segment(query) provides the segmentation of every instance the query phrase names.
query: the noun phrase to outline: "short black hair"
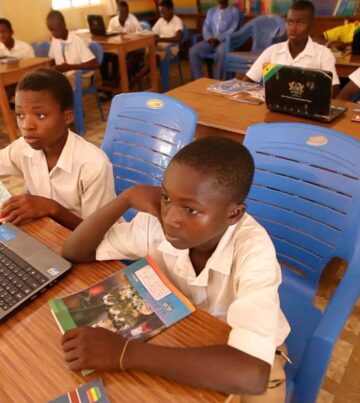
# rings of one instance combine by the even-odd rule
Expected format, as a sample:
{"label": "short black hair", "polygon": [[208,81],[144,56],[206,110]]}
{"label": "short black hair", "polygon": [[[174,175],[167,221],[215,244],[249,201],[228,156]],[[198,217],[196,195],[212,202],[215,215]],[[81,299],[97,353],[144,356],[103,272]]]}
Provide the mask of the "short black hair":
{"label": "short black hair", "polygon": [[4,18],[0,18],[0,25],[4,25],[11,31],[13,31],[13,29],[11,24],[9,20]]}
{"label": "short black hair", "polygon": [[315,9],[314,5],[311,1],[305,0],[298,0],[293,3],[290,8],[292,10],[308,10],[310,13],[312,18],[314,17],[315,13]]}
{"label": "short black hair", "polygon": [[123,0],[119,1],[118,0],[118,5],[119,9],[121,7],[127,7],[125,8],[129,9],[129,6],[127,2]]}
{"label": "short black hair", "polygon": [[173,9],[174,8],[174,4],[172,0],[162,0],[159,5],[159,7],[165,7],[169,9]]}
{"label": "short black hair", "polygon": [[62,111],[74,108],[73,107],[73,91],[70,83],[66,76],[54,69],[48,68],[39,68],[24,75],[17,84],[16,91],[48,91],[53,97],[55,101],[59,104]]}
{"label": "short black hair", "polygon": [[173,158],[170,164],[174,162],[187,165],[202,173],[212,175],[215,181],[215,186],[219,187],[227,192],[231,201],[237,202],[241,202],[246,198],[253,180],[254,170],[254,162],[252,156],[245,146],[238,142],[225,137],[221,137],[210,136],[195,141],[182,148]]}
{"label": "short black hair", "polygon": [[46,19],[48,20],[54,18],[56,18],[63,21],[65,24],[65,19],[63,14],[60,11],[56,10],[51,10],[47,15]]}

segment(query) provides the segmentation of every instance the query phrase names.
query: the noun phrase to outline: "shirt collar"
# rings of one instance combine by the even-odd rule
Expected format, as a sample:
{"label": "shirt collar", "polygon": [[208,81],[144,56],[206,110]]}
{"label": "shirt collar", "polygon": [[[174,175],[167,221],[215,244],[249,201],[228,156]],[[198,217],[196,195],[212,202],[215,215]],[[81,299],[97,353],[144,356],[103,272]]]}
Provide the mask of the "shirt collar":
{"label": "shirt collar", "polygon": [[[311,56],[311,57],[315,56],[314,43],[311,38],[312,37],[308,36],[308,40],[304,49],[297,57],[302,56]],[[288,52],[290,54],[289,46],[289,42],[287,39],[287,41],[280,44],[278,49],[277,52],[278,53],[284,53]]]}

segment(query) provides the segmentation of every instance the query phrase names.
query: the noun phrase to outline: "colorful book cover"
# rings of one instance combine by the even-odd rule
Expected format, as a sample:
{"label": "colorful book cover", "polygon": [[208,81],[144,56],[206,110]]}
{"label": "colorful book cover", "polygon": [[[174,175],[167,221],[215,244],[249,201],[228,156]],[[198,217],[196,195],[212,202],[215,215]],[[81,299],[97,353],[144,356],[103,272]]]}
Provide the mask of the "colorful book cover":
{"label": "colorful book cover", "polygon": [[118,333],[126,338],[146,340],[192,313],[196,309],[164,275],[151,258],[147,257],[136,262],[88,288],[77,293],[60,298],[56,298],[49,301],[52,312],[60,328],[64,332],[73,328],[85,326],[102,327]]}
{"label": "colorful book cover", "polygon": [[238,78],[234,78],[230,80],[216,82],[207,86],[207,90],[218,93],[226,95],[231,95],[236,94],[240,92],[257,89],[260,85],[256,83],[253,83],[237,79]]}
{"label": "colorful book cover", "polygon": [[80,386],[76,389],[65,394],[55,399],[48,402],[49,403],[111,403],[107,397],[105,389],[102,380],[99,378]]}

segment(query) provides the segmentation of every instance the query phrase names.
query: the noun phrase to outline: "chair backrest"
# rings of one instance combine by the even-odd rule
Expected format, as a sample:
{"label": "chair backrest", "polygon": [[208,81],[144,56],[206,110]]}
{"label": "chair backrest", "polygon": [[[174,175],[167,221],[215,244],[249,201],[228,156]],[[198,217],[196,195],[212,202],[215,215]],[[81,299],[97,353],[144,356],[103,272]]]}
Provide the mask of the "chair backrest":
{"label": "chair backrest", "polygon": [[[314,402],[320,388],[331,354],[333,346],[360,292],[360,261],[351,267],[352,259],[357,259],[359,239],[360,205],[360,142],[336,131],[319,126],[296,123],[255,124],[248,129],[244,143],[254,158],[256,168],[253,184],[247,199],[248,211],[266,228],[274,243],[279,260],[282,265],[283,282],[280,288],[281,306],[290,323],[292,330],[286,342],[293,364],[287,367],[288,384],[295,402]],[[314,307],[313,301],[322,271],[326,265],[334,257],[339,257],[350,263],[345,276],[324,313]],[[330,331],[328,326],[333,326],[336,330]],[[341,309],[345,310],[341,317]],[[351,281],[348,276],[354,276]]]}
{"label": "chair backrest", "polygon": [[262,51],[273,43],[274,39],[285,34],[285,22],[283,18],[276,15],[272,16],[262,15],[252,19],[244,25],[237,31],[229,35],[227,39],[227,48],[229,52],[237,49],[251,37],[252,39],[252,45],[251,52],[258,52]]}
{"label": "chair backrest", "polygon": [[32,42],[31,45],[34,51],[36,57],[48,57],[49,50],[50,46],[50,42],[46,41],[39,41],[35,42]]}
{"label": "chair backrest", "polygon": [[151,26],[150,22],[146,21],[140,21],[140,24],[143,30],[147,30],[151,31]]}
{"label": "chair backrest", "polygon": [[[133,185],[138,184],[161,185],[164,171],[172,157],[185,145],[192,141],[196,127],[197,117],[196,112],[181,102],[162,94],[147,92],[120,94],[113,98],[104,139],[101,147],[107,154],[113,165],[116,195]],[[125,219],[131,219],[135,212],[129,212],[125,215]]]}
{"label": "chair backrest", "polygon": [[90,41],[89,46],[91,50],[95,56],[99,65],[102,63],[104,55],[104,51],[102,47],[99,43],[95,42],[91,42]]}

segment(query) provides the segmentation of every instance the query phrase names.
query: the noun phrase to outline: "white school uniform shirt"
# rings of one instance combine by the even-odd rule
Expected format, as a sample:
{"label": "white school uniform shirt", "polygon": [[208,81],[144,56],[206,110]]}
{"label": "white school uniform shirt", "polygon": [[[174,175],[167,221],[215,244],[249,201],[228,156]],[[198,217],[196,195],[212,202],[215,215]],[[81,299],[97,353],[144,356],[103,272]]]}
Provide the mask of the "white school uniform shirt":
{"label": "white school uniform shirt", "polygon": [[111,31],[123,33],[134,33],[142,31],[142,28],[140,23],[136,17],[136,16],[130,13],[129,13],[124,25],[124,26],[120,25],[119,18],[119,16],[117,15],[111,18],[108,25],[108,31]]}
{"label": "white school uniform shirt", "polygon": [[99,260],[122,259],[137,259],[148,255],[152,257],[172,283],[180,289],[195,305],[229,324],[232,328],[228,341],[228,345],[267,362],[272,365],[276,348],[283,343],[289,332],[289,326],[280,308],[278,292],[278,287],[281,281],[281,272],[272,242],[263,227],[247,214],[236,224],[228,228],[202,272],[197,277],[189,257],[189,250],[180,250],[175,248],[166,240],[159,220],[150,214],[140,213],[130,222],[117,223],[110,229],[97,249],[95,257]]}
{"label": "white school uniform shirt", "polygon": [[357,86],[360,88],[360,68],[359,68],[353,72],[349,75],[349,79]]}
{"label": "white school uniform shirt", "polygon": [[13,48],[9,50],[5,45],[4,43],[0,42],[0,56],[5,56],[16,57],[20,59],[26,59],[35,57],[35,54],[33,49],[31,45],[23,41],[14,38],[14,44]]}
{"label": "white school uniform shirt", "polygon": [[272,45],[263,51],[245,75],[257,82],[261,81],[263,74],[263,66],[269,63],[289,65],[292,66],[310,68],[327,70],[333,72],[333,79],[332,84],[336,85],[340,83],[335,66],[335,58],[330,49],[313,41],[309,36],[307,43],[303,51],[293,59],[289,50],[288,41]]}
{"label": "white school uniform shirt", "polygon": [[[152,28],[152,32],[157,35],[161,38],[170,38],[175,36],[178,31],[183,31],[183,23],[181,19],[177,16],[173,15],[172,19],[168,22],[163,17],[159,18],[155,24]],[[179,51],[179,46],[171,46],[171,53],[174,57]],[[171,44],[169,43],[158,43],[157,46],[159,48],[165,48]]]}
{"label": "white school uniform shirt", "polygon": [[74,214],[84,219],[109,202],[115,197],[113,173],[112,166],[105,153],[100,149],[73,132],[69,131],[68,138],[60,156],[54,168],[49,172],[44,152],[30,147],[22,137],[13,142],[5,148],[0,150],[0,175],[14,175],[23,176],[28,193],[55,200]]}

